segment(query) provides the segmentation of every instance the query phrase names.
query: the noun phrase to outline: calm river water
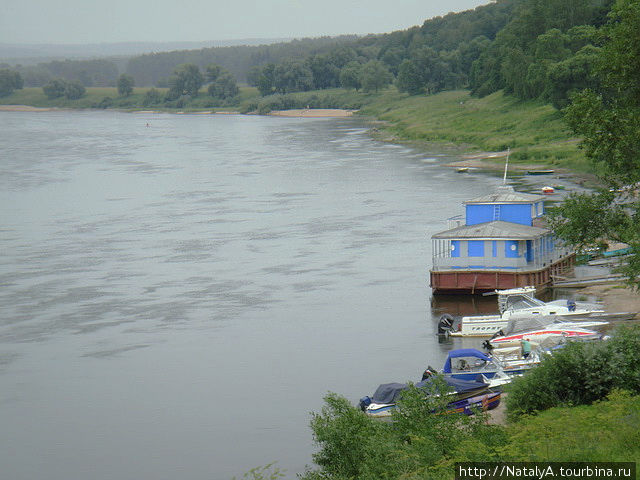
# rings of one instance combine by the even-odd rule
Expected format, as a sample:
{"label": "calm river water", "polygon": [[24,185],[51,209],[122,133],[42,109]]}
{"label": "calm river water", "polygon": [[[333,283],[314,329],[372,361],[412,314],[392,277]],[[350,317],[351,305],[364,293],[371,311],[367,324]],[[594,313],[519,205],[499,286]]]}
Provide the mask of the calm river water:
{"label": "calm river water", "polygon": [[135,114],[104,112],[0,113],[0,305],[0,408],[2,477],[13,480],[96,480],[227,479],[273,461],[292,478],[310,464],[313,446],[309,412],[321,409],[326,392],[337,392],[355,402],[382,382],[416,380],[426,365],[440,366],[450,345],[438,345],[428,286],[431,234],[446,228],[445,218],[462,213],[462,201],[485,193],[499,183],[499,179],[480,175],[461,175],[441,164],[450,158],[372,141],[358,119],[294,119],[250,116]]}

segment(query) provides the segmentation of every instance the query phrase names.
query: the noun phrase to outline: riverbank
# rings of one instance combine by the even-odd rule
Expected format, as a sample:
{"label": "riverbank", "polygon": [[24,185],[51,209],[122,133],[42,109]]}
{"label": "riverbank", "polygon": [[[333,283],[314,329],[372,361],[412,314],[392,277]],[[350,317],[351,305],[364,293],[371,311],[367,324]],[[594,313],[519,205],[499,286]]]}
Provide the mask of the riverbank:
{"label": "riverbank", "polygon": [[270,111],[269,116],[292,117],[321,118],[336,118],[349,117],[354,114],[354,110],[336,109],[294,109]]}
{"label": "riverbank", "polygon": [[37,107],[26,105],[0,105],[0,111],[21,112],[38,112],[49,111],[54,110],[54,108],[46,107]]}
{"label": "riverbank", "polygon": [[606,311],[617,312],[633,312],[640,313],[640,295],[636,292],[628,288],[621,284],[608,284],[604,285],[596,285],[583,288],[579,290],[579,293],[588,296],[594,296],[601,299]]}

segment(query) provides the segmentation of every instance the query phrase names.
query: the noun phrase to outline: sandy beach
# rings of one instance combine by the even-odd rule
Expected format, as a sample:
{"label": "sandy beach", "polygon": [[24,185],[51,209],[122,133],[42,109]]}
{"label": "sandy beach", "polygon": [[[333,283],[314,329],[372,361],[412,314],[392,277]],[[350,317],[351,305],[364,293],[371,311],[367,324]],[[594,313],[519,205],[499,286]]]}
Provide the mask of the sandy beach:
{"label": "sandy beach", "polygon": [[606,284],[602,285],[596,285],[583,288],[577,291],[585,295],[592,295],[600,299],[604,305],[606,311],[615,312],[636,312],[640,313],[640,294],[619,284]]}
{"label": "sandy beach", "polygon": [[308,117],[312,118],[333,117],[347,117],[353,115],[354,111],[341,109],[293,109],[289,110],[272,111],[268,114],[272,116],[293,117]]}
{"label": "sandy beach", "polygon": [[36,107],[24,105],[0,105],[0,111],[24,112],[33,112],[50,111],[55,109],[51,108]]}

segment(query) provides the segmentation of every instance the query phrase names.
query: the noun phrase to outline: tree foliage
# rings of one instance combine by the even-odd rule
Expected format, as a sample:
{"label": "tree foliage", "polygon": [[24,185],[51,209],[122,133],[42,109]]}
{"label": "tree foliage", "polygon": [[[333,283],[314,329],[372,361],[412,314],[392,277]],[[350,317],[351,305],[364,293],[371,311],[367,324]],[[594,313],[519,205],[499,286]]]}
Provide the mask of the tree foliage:
{"label": "tree foliage", "polygon": [[411,387],[403,393],[398,403],[399,407],[392,415],[392,422],[387,423],[367,416],[353,406],[344,398],[332,393],[325,397],[325,404],[321,413],[313,414],[311,425],[315,442],[320,449],[312,456],[319,470],[310,470],[300,477],[306,480],[333,479],[350,479],[377,480],[383,478],[426,478],[437,477],[450,471],[449,461],[458,454],[460,447],[464,449],[472,444],[490,459],[494,448],[504,443],[506,437],[500,429],[486,424],[486,415],[481,413],[472,417],[456,414],[434,414],[433,411],[442,411],[446,406],[449,389],[443,379],[439,379],[427,396],[423,390]]}
{"label": "tree foliage", "polygon": [[64,95],[67,99],[71,100],[75,100],[80,98],[85,95],[86,91],[85,87],[83,86],[81,82],[77,81],[72,81],[70,82],[66,82],[64,90]]}
{"label": "tree foliage", "polygon": [[365,92],[378,91],[391,83],[393,79],[392,75],[384,64],[377,60],[370,60],[360,68],[360,81],[362,88]]}
{"label": "tree foliage", "polygon": [[22,78],[19,72],[6,69],[0,69],[0,97],[9,96],[14,90],[23,88],[24,83]]}
{"label": "tree foliage", "polygon": [[214,98],[225,99],[233,98],[238,95],[239,91],[236,81],[232,74],[226,71],[222,70],[215,78],[213,82],[208,85],[208,94]]}
{"label": "tree foliage", "polygon": [[169,93],[172,98],[178,98],[182,96],[187,96],[196,97],[204,82],[204,77],[197,65],[191,64],[182,64],[182,65],[177,66],[169,80]]}
{"label": "tree foliage", "polygon": [[117,85],[118,95],[127,97],[131,95],[133,91],[133,88],[135,84],[133,77],[130,75],[125,74],[121,74],[118,78]]}
{"label": "tree foliage", "polygon": [[585,90],[573,97],[573,102],[566,110],[565,118],[575,133],[582,137],[586,155],[596,166],[603,181],[610,188],[590,195],[574,195],[553,214],[552,225],[562,238],[574,245],[603,245],[611,241],[622,242],[632,246],[633,256],[623,270],[627,275],[629,284],[640,289],[640,201],[637,196],[640,179],[640,66],[640,42],[637,35],[640,30],[640,2],[636,0],[618,0],[611,13],[610,22],[601,29],[605,44],[596,54],[596,71],[599,81],[596,87]]}
{"label": "tree foliage", "polygon": [[525,376],[515,379],[509,389],[507,400],[508,412],[512,418],[548,409],[557,406],[569,406],[587,404],[606,398],[614,389],[624,389],[636,394],[640,394],[640,328],[626,328],[620,330],[611,340],[604,342],[573,342],[543,360],[541,365],[529,372]]}
{"label": "tree foliage", "polygon": [[42,88],[45,95],[50,99],[58,98],[64,96],[66,84],[65,80],[57,79],[53,79],[46,84]]}

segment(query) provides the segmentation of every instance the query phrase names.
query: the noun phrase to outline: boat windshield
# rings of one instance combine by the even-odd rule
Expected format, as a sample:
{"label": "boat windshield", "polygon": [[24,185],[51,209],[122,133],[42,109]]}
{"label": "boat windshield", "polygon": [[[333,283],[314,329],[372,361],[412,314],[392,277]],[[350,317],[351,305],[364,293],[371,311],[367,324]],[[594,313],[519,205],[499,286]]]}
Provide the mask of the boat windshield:
{"label": "boat windshield", "polygon": [[531,308],[535,308],[545,306],[544,302],[532,297],[526,296],[511,296],[506,299],[506,310],[517,310]]}

